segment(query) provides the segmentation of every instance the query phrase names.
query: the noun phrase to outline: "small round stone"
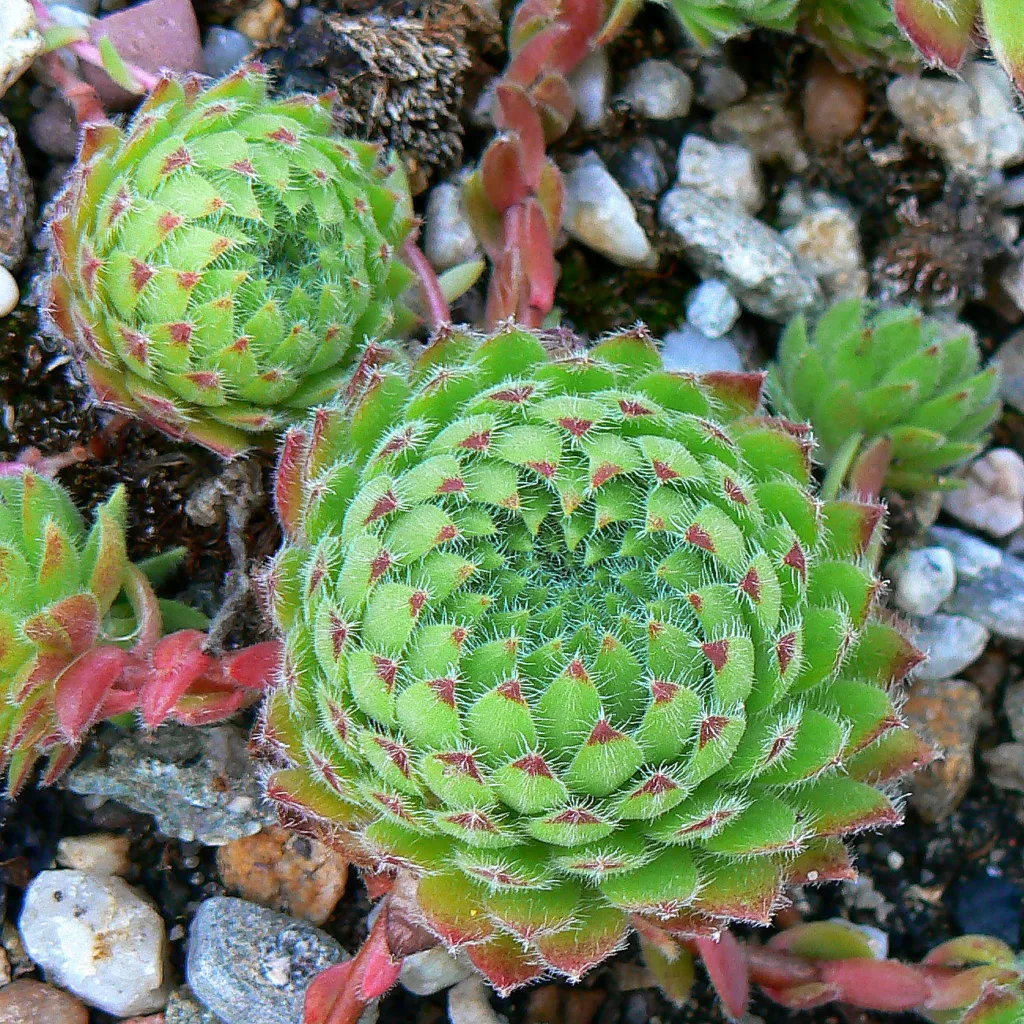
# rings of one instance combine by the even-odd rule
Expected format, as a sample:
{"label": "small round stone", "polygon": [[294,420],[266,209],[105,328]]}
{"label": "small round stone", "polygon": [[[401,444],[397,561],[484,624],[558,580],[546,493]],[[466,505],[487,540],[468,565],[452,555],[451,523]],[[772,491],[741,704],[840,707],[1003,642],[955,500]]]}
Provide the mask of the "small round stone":
{"label": "small round stone", "polygon": [[686,315],[689,323],[710,338],[718,338],[726,334],[735,324],[740,315],[740,305],[726,284],[720,280],[712,278],[703,282],[691,292],[687,300]]}
{"label": "small round stone", "polygon": [[730,202],[754,215],[763,205],[765,200],[763,179],[757,162],[752,153],[742,145],[717,143],[701,136],[693,134],[685,137],[677,155],[676,184],[696,189],[708,197]]}
{"label": "small round stone", "polygon": [[252,54],[253,42],[242,32],[221,26],[214,26],[209,29],[203,48],[203,61],[205,72],[212,77],[219,77],[230,72]]}
{"label": "small round stone", "polygon": [[965,485],[962,489],[950,492],[944,499],[944,509],[968,526],[983,530],[995,537],[1006,537],[1024,524],[1024,459],[1014,450],[1007,448],[996,448],[987,453],[972,464],[965,475]]}
{"label": "small round stone", "polygon": [[734,343],[726,337],[709,337],[690,324],[684,324],[679,330],[666,333],[664,337],[662,355],[667,370],[700,373],[718,371],[739,372],[743,370],[742,358]]}
{"label": "small round stone", "polygon": [[912,615],[929,615],[935,612],[954,590],[956,583],[956,573],[952,554],[943,547],[929,547],[901,552],[888,563],[887,571],[893,583],[893,599],[902,610]]}
{"label": "small round stone", "polygon": [[27,978],[18,980],[0,989],[0,1024],[88,1024],[89,1015],[85,1006],[68,993],[47,984]]}
{"label": "small round stone", "polygon": [[820,149],[836,145],[854,136],[863,124],[867,107],[867,92],[864,83],[854,75],[841,73],[827,60],[814,60],[802,96],[804,129],[811,142]]}
{"label": "small round stone", "polygon": [[644,60],[630,72],[623,93],[623,98],[637,115],[653,120],[668,120],[685,117],[689,111],[692,103],[694,91],[693,83],[684,71],[667,60]]}
{"label": "small round stone", "polygon": [[20,300],[20,293],[17,282],[11,273],[5,268],[0,265],[0,316],[5,316],[14,310]]}
{"label": "small round stone", "polygon": [[128,836],[108,833],[95,833],[90,835],[61,838],[57,850],[57,861],[60,866],[90,873],[96,875],[125,875],[131,867],[130,855],[130,841]]}
{"label": "small round stone", "polygon": [[453,182],[442,182],[433,188],[427,200],[424,229],[424,252],[434,269],[442,271],[475,258],[480,254],[479,244],[461,205],[461,188]]}

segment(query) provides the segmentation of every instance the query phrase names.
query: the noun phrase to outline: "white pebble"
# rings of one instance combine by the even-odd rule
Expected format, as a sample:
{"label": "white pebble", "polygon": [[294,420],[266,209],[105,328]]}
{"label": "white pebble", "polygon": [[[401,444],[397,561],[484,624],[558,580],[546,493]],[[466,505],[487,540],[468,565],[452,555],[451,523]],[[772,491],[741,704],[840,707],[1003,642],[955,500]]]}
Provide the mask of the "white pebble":
{"label": "white pebble", "polygon": [[955,589],[956,575],[953,556],[943,547],[927,547],[901,552],[888,562],[887,572],[893,583],[893,599],[902,610],[912,615],[932,615]]}
{"label": "white pebble", "polygon": [[60,866],[97,875],[125,875],[130,867],[130,841],[127,836],[107,833],[95,833],[83,836],[62,838],[58,844],[56,858]]}
{"label": "white pebble", "polygon": [[472,968],[450,954],[444,947],[440,945],[408,956],[404,959],[399,977],[400,984],[408,991],[416,995],[425,996],[447,989],[465,980],[473,975]]}
{"label": "white pebble", "polygon": [[480,252],[479,245],[461,205],[461,188],[452,182],[443,182],[432,189],[427,202],[424,229],[424,252],[434,269],[443,271],[476,258]]}
{"label": "white pebble", "polygon": [[692,81],[684,71],[668,61],[648,59],[642,62],[630,72],[623,93],[623,98],[639,116],[654,120],[667,120],[685,117],[689,111],[693,100],[694,89]]}
{"label": "white pebble", "polygon": [[677,185],[695,188],[708,197],[733,203],[752,215],[756,214],[765,201],[763,179],[757,162],[752,153],[743,146],[729,143],[721,144],[698,135],[687,135],[678,151],[677,168]]}
{"label": "white pebble", "polygon": [[5,316],[14,310],[20,300],[20,294],[17,282],[11,273],[4,267],[0,265],[0,316]]}
{"label": "white pebble", "polygon": [[584,130],[593,131],[600,128],[607,117],[611,84],[611,69],[606,49],[602,47],[595,50],[583,60],[567,79],[574,98],[578,123]]}
{"label": "white pebble", "polygon": [[720,337],[728,332],[735,324],[740,314],[740,305],[724,282],[714,277],[703,282],[691,292],[687,300],[686,314],[688,322],[705,335],[712,338]]}
{"label": "white pebble", "polygon": [[965,485],[962,489],[950,492],[944,499],[944,508],[953,516],[969,526],[984,530],[995,537],[1005,537],[1020,527],[1024,521],[1024,461],[1018,453],[1009,448],[995,448],[975,461],[964,477]]}
{"label": "white pebble", "polygon": [[123,880],[114,876],[100,877],[73,870],[53,870],[40,873],[26,890],[19,928],[27,952],[55,984],[66,989],[90,1005],[118,1017],[155,1012],[165,1007],[172,983],[167,970],[167,943],[164,923],[157,911]]}
{"label": "white pebble", "polygon": [[473,975],[449,990],[448,1003],[449,1024],[500,1024],[500,1019],[491,1006],[489,999],[489,990],[479,977]]}
{"label": "white pebble", "polygon": [[672,371],[682,371],[700,374],[715,371],[739,372],[744,369],[741,356],[734,343],[727,337],[712,338],[707,336],[689,324],[684,324],[679,330],[666,333],[663,342],[662,356],[665,368]]}
{"label": "white pebble", "polygon": [[565,199],[563,226],[569,235],[622,266],[652,268],[657,265],[658,257],[637,219],[635,210],[628,197],[595,153],[587,152],[565,179]]}

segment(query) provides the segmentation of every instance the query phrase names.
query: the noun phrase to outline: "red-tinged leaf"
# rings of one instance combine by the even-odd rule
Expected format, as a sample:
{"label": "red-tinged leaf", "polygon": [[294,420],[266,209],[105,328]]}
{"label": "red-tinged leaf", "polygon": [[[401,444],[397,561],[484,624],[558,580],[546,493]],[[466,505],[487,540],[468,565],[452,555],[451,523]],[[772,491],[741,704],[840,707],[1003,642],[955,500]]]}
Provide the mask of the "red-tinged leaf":
{"label": "red-tinged leaf", "polygon": [[352,979],[355,968],[355,959],[335,965],[321,972],[312,981],[305,993],[303,1024],[356,1024],[366,1006],[357,995],[357,986]]}
{"label": "red-tinged leaf", "polygon": [[981,0],[982,22],[984,31],[994,55],[1019,90],[1024,93],[1024,9],[1018,0]]}
{"label": "red-tinged leaf", "polygon": [[522,246],[522,264],[528,282],[529,304],[537,313],[542,321],[553,306],[556,280],[556,266],[552,239],[542,210],[536,200],[530,199],[524,206],[524,226]]}
{"label": "red-tinged leaf", "polygon": [[508,935],[498,934],[485,942],[466,947],[466,955],[503,998],[514,990],[543,976],[544,968],[529,952],[524,949],[518,940]]}
{"label": "red-tinged leaf", "polygon": [[894,0],[894,10],[898,23],[928,62],[941,65],[949,70],[959,70],[971,45],[971,37],[978,11],[978,0],[943,0],[942,4],[931,0]]}
{"label": "red-tinged leaf", "polygon": [[749,415],[756,412],[761,404],[766,377],[766,373],[756,372],[752,373],[725,371],[714,371],[700,376],[701,384],[734,415]]}
{"label": "red-tinged leaf", "polygon": [[947,941],[933,948],[921,962],[927,965],[959,968],[980,965],[995,965],[1003,967],[1012,967],[1016,958],[1013,949],[1000,939],[985,935],[969,934]]}
{"label": "red-tinged leaf", "polygon": [[556,238],[561,224],[564,206],[565,194],[565,187],[564,180],[559,169],[555,163],[550,159],[545,162],[537,195],[537,200],[544,214],[549,233],[552,239]]}
{"label": "red-tinged leaf", "polygon": [[799,1010],[807,1010],[822,1006],[839,998],[838,990],[833,986],[820,982],[811,982],[804,985],[798,985],[791,988],[776,988],[769,986],[760,986],[762,993],[775,1002],[790,1009]]}
{"label": "red-tinged leaf", "polygon": [[517,138],[506,136],[498,136],[488,146],[481,160],[481,177],[484,193],[491,206],[500,214],[522,201],[529,193],[521,146]]}
{"label": "red-tinged leaf", "polygon": [[985,965],[966,969],[958,969],[947,967],[923,967],[922,972],[930,988],[930,994],[923,1008],[931,1012],[941,1012],[965,1009],[978,1001],[987,986],[1012,984],[1018,980],[1018,973],[1012,968]]}
{"label": "red-tinged leaf", "polygon": [[848,483],[850,488],[862,501],[871,502],[876,501],[891,465],[891,441],[883,436],[861,452],[850,471]]}
{"label": "red-tinged leaf", "polygon": [[70,766],[78,751],[78,746],[62,743],[51,749],[48,754],[47,763],[41,782],[43,786],[51,786],[63,775]]}
{"label": "red-tinged leaf", "polygon": [[709,978],[727,1013],[734,1020],[742,1019],[747,1010],[750,997],[750,981],[743,949],[730,931],[724,930],[717,941],[699,937],[695,942]]}
{"label": "red-tinged leaf", "polygon": [[520,296],[523,290],[523,280],[520,255],[518,251],[505,251],[494,266],[487,294],[486,319],[488,326],[492,329],[502,322],[514,316],[518,307]]}
{"label": "red-tinged leaf", "polygon": [[538,188],[545,158],[545,141],[540,119],[534,106],[526,92],[521,86],[514,84],[502,84],[497,87],[496,94],[497,105],[496,120],[499,128],[518,136],[525,182],[531,192]]}
{"label": "red-tinged leaf", "polygon": [[974,1006],[970,1008],[958,1024],[1019,1024],[1024,1017],[1024,994],[1020,991],[1021,985],[1016,985],[1014,990],[1003,988],[993,988],[986,991]]}
{"label": "red-tinged leaf", "polygon": [[503,81],[526,87],[530,86],[542,72],[550,66],[550,58],[555,47],[568,30],[563,24],[553,24],[535,34],[525,42],[507,66],[502,77]]}
{"label": "red-tinged leaf", "polygon": [[551,23],[557,18],[560,9],[559,0],[523,0],[513,10],[509,28],[508,47],[510,53],[514,54],[543,27]]}
{"label": "red-tinged leaf", "polygon": [[682,948],[679,942],[668,931],[661,927],[661,923],[653,921],[638,914],[630,914],[630,924],[637,933],[643,945],[657,948],[666,959],[671,960],[678,956]]}
{"label": "red-tinged leaf", "polygon": [[561,73],[550,72],[542,76],[531,88],[530,95],[539,115],[546,143],[550,144],[566,133],[576,113],[574,97],[565,77]]}
{"label": "red-tinged leaf", "polygon": [[250,690],[261,691],[269,685],[280,666],[283,648],[280,641],[271,641],[254,645],[240,651],[231,653],[223,659],[222,666],[224,673],[232,682]]}
{"label": "red-tinged leaf", "polygon": [[202,726],[224,721],[242,708],[252,697],[243,690],[225,690],[201,693],[190,690],[177,701],[166,717],[187,726]]}
{"label": "red-tinged leaf", "polygon": [[862,930],[844,921],[831,920],[800,923],[776,934],[768,942],[767,949],[772,952],[790,954],[815,960],[874,959],[874,952],[870,940]]}
{"label": "red-tinged leaf", "polygon": [[644,0],[616,0],[605,21],[594,41],[596,47],[603,47],[612,41],[628,27],[643,5]]}
{"label": "red-tinged leaf", "polygon": [[678,946],[675,958],[669,958],[658,945],[641,939],[641,949],[643,960],[660,990],[671,1003],[678,1007],[684,1006],[688,1001],[695,978],[695,970],[693,958],[688,949]]}
{"label": "red-tinged leaf", "polygon": [[560,23],[567,25],[570,31],[560,38],[550,58],[550,66],[566,74],[575,69],[594,48],[594,37],[601,26],[604,9],[604,4],[589,0],[563,0],[560,12]]}
{"label": "red-tinged leaf", "polygon": [[136,640],[132,652],[145,654],[151,651],[162,635],[162,617],[158,600],[150,582],[143,572],[133,564],[129,563],[126,567],[124,581],[124,592],[130,602],[136,621]]}
{"label": "red-tinged leaf", "polygon": [[160,641],[152,652],[149,677],[140,690],[140,709],[143,721],[147,727],[154,728],[166,720],[178,702],[198,680],[208,673],[216,674],[218,670],[217,662],[203,651],[202,647],[207,635],[197,630],[182,630]]}
{"label": "red-tinged leaf", "polygon": [[361,996],[367,1002],[383,995],[397,981],[401,966],[401,960],[394,957],[387,941],[387,922],[389,908],[385,903],[376,919],[370,933],[356,957],[359,964],[357,969]]}
{"label": "red-tinged leaf", "polygon": [[61,731],[69,741],[75,742],[81,738],[90,726],[98,720],[99,712],[108,693],[118,680],[128,660],[128,653],[115,647],[99,647],[86,652],[65,669],[56,680],[54,686],[54,709]]}
{"label": "red-tinged leaf", "polygon": [[485,194],[480,171],[476,170],[465,180],[462,190],[462,201],[464,210],[474,233],[492,262],[496,262],[504,248],[504,233],[501,215],[492,207]]}
{"label": "red-tinged leaf", "polygon": [[302,539],[303,527],[303,469],[309,442],[308,434],[300,428],[291,428],[285,434],[276,472],[274,492],[277,516],[288,541],[297,542]]}
{"label": "red-tinged leaf", "polygon": [[887,1012],[902,1012],[911,1010],[922,1005],[930,995],[929,986],[921,971],[911,966],[890,960],[851,959],[821,962],[819,968],[823,982],[834,987],[839,1000],[852,1003],[863,1009]]}
{"label": "red-tinged leaf", "polygon": [[812,983],[819,980],[817,968],[812,962],[769,947],[760,947],[750,944],[746,951],[746,960],[751,980],[759,986],[763,987],[784,989]]}

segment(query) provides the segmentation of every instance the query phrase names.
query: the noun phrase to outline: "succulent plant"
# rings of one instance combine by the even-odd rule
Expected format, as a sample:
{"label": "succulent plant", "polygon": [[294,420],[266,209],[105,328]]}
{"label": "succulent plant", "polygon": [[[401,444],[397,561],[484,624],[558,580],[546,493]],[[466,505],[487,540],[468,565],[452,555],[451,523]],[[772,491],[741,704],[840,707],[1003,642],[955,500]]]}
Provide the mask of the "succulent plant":
{"label": "succulent plant", "polygon": [[332,131],[331,96],[268,99],[266,76],[257,68],[247,66],[203,89],[196,80],[161,80],[125,131],[107,122],[86,125],[77,163],[52,217],[50,275],[44,307],[51,332],[68,340],[100,400],[143,418],[173,436],[190,438],[228,456],[265,441],[308,409],[337,392],[362,342],[400,331],[408,316],[400,297],[412,274],[396,255],[411,226],[411,203],[402,169],[373,145],[340,137]]}
{"label": "succulent plant", "polygon": [[1024,9],[1017,0],[893,0],[898,22],[927,61],[953,71],[959,70],[979,35],[986,40],[994,55],[1020,91],[1024,91]]}
{"label": "succulent plant", "polygon": [[811,424],[821,460],[828,468],[831,480],[825,484],[826,493],[835,493],[844,480],[866,494],[877,494],[883,484],[904,492],[948,489],[958,485],[942,473],[976,454],[982,447],[984,431],[999,416],[998,371],[994,366],[979,371],[979,349],[969,331],[959,332],[911,307],[882,309],[857,298],[835,303],[818,321],[812,333],[801,315],[784,331],[769,382],[769,397],[780,415]]}
{"label": "succulent plant", "polygon": [[180,559],[175,551],[141,567],[130,562],[126,554],[124,489],[120,487],[97,510],[90,530],[62,486],[27,467],[8,463],[0,471],[0,770],[6,770],[9,792],[18,793],[41,757],[48,759],[43,781],[50,783],[68,766],[88,728],[100,720],[137,710],[149,726],[171,717],[187,723],[221,719],[256,697],[277,654],[276,644],[257,645],[219,660],[202,651],[203,632],[189,627],[162,638],[164,613],[191,618],[171,602],[159,603],[147,576],[163,572]]}
{"label": "succulent plant", "polygon": [[873,63],[903,65],[912,61],[913,53],[894,18],[891,0],[725,0],[658,0],[673,12],[684,28],[697,43],[704,46],[742,34],[754,28],[763,28],[801,33],[822,45],[839,63],[856,66]]}
{"label": "succulent plant", "polygon": [[410,368],[393,368],[370,351],[346,398],[285,433],[275,497],[286,540],[260,582],[285,639],[280,684],[265,701],[256,741],[267,754],[267,792],[288,819],[324,835],[365,868],[414,878],[419,911],[437,938],[466,955],[504,993],[549,971],[575,979],[621,946],[630,928],[707,936],[733,920],[768,923],[788,882],[851,877],[842,836],[899,820],[888,783],[928,758],[928,747],[903,725],[890,689],[922,656],[876,606],[878,582],[863,559],[884,514],[880,505],[815,498],[806,434],[760,409],[762,375],[718,373],[701,378],[664,371],[658,349],[641,329],[609,337],[590,350],[509,325],[484,339],[454,328],[441,332]]}

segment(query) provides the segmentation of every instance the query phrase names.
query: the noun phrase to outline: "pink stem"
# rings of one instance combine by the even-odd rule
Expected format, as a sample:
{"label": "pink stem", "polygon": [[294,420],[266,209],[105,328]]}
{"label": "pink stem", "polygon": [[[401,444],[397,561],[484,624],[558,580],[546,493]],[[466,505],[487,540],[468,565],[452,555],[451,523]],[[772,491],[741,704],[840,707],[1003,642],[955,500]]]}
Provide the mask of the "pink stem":
{"label": "pink stem", "polygon": [[441,289],[437,276],[425,255],[411,237],[403,243],[402,252],[408,264],[419,277],[426,305],[429,324],[433,331],[452,322],[450,309]]}
{"label": "pink stem", "polygon": [[79,125],[107,121],[107,115],[94,89],[67,69],[56,54],[52,53],[44,56],[44,63],[48,72],[62,95],[72,107]]}
{"label": "pink stem", "polygon": [[[66,48],[87,63],[103,69],[103,61],[98,47],[90,42],[80,41],[68,44]],[[130,74],[135,78],[144,92],[152,91],[161,79],[159,75],[155,75],[137,66],[126,61],[125,66]],[[56,24],[42,0],[30,0],[40,26],[44,30]],[[88,120],[98,120],[96,117]]]}

